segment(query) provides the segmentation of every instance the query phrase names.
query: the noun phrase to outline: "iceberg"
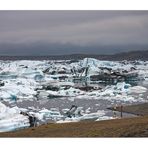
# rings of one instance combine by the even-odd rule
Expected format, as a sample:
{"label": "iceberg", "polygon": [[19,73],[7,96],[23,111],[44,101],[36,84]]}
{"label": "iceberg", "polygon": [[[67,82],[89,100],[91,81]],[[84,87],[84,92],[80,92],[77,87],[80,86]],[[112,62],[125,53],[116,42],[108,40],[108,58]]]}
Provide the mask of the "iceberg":
{"label": "iceberg", "polygon": [[11,131],[15,130],[20,129],[26,128],[30,126],[28,117],[24,116],[20,114],[20,110],[16,107],[11,108],[7,107],[3,104],[0,101],[0,132],[4,132]]}

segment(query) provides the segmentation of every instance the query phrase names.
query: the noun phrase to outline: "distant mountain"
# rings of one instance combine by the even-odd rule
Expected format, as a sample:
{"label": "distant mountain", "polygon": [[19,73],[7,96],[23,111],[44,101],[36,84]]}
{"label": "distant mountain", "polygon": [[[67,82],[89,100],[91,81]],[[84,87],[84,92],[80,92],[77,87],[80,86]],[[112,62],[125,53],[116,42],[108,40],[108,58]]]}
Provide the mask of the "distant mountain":
{"label": "distant mountain", "polygon": [[146,51],[136,51],[124,52],[111,55],[97,55],[91,54],[93,55],[87,54],[79,54],[63,55],[55,55],[39,56],[0,56],[0,60],[73,60],[71,59],[76,60],[86,58],[86,57],[91,58],[95,58],[101,60],[109,60],[113,61],[113,60],[117,61],[124,60],[148,60],[148,50],[144,50]]}
{"label": "distant mountain", "polygon": [[134,51],[121,53],[115,54],[108,57],[110,61],[111,60],[148,60],[148,50],[144,50],[146,51]]}

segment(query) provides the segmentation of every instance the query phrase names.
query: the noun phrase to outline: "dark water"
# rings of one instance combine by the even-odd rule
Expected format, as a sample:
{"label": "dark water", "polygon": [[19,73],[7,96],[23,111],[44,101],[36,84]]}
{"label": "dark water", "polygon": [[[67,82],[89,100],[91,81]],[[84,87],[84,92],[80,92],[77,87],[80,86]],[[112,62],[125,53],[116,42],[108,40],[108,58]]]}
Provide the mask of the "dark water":
{"label": "dark water", "polygon": [[[112,111],[107,109],[109,107],[113,107],[117,104],[118,105],[124,105],[137,104],[135,103],[127,102],[116,100],[112,101],[104,100],[90,99],[84,98],[80,99],[76,98],[71,99],[65,98],[57,98],[53,99],[47,99],[35,100],[37,99],[31,100],[25,100],[21,102],[16,102],[6,105],[12,106],[16,106],[16,105],[21,108],[33,109],[31,110],[35,111],[40,110],[44,108],[48,109],[55,108],[59,110],[61,114],[65,114],[62,111],[62,109],[70,109],[72,105],[75,105],[79,107],[83,107],[83,110],[84,112],[89,108],[90,113],[96,112],[100,110],[102,110],[106,111],[105,115],[108,116],[112,117],[113,116],[113,112]],[[124,113],[123,112],[123,117],[128,117],[135,116],[135,115]],[[120,113],[118,111],[116,115],[120,117]]]}

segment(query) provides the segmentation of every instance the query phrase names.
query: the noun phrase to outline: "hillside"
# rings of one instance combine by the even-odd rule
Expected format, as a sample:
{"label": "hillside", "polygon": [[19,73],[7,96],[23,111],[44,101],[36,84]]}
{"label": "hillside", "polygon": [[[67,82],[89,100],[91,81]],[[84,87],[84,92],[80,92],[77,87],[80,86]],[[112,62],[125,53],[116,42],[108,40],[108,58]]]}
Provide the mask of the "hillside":
{"label": "hillside", "polygon": [[94,122],[83,122],[73,123],[53,124],[48,124],[33,128],[31,128],[23,130],[16,131],[14,132],[0,133],[0,137],[148,137],[148,117],[146,116],[144,117],[139,117],[131,118],[119,119]]}
{"label": "hillside", "polygon": [[79,54],[63,55],[54,55],[38,56],[0,56],[0,60],[61,60],[82,59],[87,57],[91,58],[95,58],[101,60],[114,60],[112,61],[116,60],[114,61],[127,60],[148,60],[148,50],[144,50],[146,51],[136,51],[126,52],[110,55],[97,55],[91,54],[93,55],[87,54]]}

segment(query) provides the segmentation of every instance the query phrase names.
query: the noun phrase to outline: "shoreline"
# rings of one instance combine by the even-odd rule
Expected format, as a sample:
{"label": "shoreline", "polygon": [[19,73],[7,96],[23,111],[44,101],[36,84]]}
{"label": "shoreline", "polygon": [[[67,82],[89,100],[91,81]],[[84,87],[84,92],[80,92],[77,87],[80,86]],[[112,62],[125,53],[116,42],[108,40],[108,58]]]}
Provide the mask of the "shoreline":
{"label": "shoreline", "polygon": [[[137,114],[138,116],[136,117],[121,118],[108,120],[98,121],[82,121],[78,122],[62,123],[49,123],[45,124],[35,127],[28,128],[15,131],[9,132],[0,133],[0,137],[51,137],[148,137],[148,103],[144,103],[142,104],[132,105],[123,107],[123,112],[129,110],[130,110],[130,114],[133,113]],[[115,111],[120,111],[118,107]],[[143,114],[138,114],[143,111]]]}
{"label": "shoreline", "polygon": [[79,122],[55,124],[56,123],[50,123],[36,127],[10,132],[0,133],[0,137],[23,137],[27,138],[32,137],[58,137],[104,137],[148,137],[148,116],[144,116],[142,117],[138,117],[126,118],[109,120],[92,122],[91,121],[87,121]]}
{"label": "shoreline", "polygon": [[[148,115],[148,103],[142,103],[138,104],[132,105],[123,106],[122,111],[123,113],[127,113],[139,116],[143,116]],[[116,111],[121,112],[121,108],[118,106],[117,108],[116,106],[116,109],[113,107],[106,108],[113,111]]]}

